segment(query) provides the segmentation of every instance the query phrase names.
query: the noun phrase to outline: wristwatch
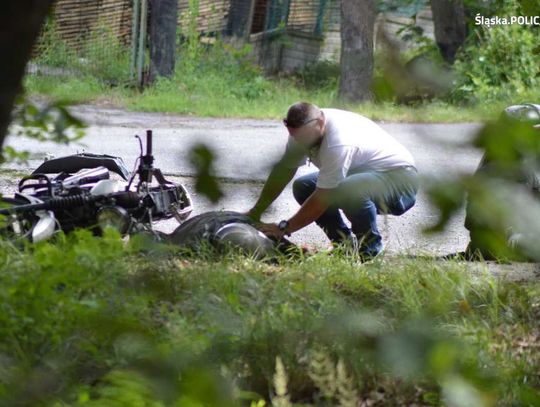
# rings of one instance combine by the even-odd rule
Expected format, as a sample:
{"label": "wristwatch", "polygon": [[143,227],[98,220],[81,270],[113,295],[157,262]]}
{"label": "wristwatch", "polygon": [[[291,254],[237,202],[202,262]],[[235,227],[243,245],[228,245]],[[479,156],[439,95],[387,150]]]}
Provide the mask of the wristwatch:
{"label": "wristwatch", "polygon": [[279,230],[283,232],[285,236],[290,236],[290,233],[287,232],[287,230],[289,226],[289,222],[286,220],[281,220],[278,224],[278,226]]}

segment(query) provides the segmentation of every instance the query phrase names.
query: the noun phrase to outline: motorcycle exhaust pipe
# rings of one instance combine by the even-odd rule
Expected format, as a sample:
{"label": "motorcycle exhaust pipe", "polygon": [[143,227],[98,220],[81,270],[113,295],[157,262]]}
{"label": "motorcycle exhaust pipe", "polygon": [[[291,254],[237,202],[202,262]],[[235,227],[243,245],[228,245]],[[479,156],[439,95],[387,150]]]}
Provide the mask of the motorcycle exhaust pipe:
{"label": "motorcycle exhaust pipe", "polygon": [[75,174],[66,178],[63,182],[63,186],[67,188],[75,186],[79,186],[84,184],[95,183],[101,180],[105,180],[110,178],[110,174],[108,169],[101,166],[96,168],[90,169],[82,170]]}

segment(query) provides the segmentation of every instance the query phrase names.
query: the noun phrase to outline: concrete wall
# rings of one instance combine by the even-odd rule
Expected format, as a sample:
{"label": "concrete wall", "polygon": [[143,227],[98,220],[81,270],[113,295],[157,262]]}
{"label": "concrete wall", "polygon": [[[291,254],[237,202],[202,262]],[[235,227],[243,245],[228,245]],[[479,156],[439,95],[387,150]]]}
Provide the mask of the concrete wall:
{"label": "concrete wall", "polygon": [[267,72],[278,72],[281,68],[281,60],[283,45],[279,35],[276,33],[259,33],[255,34],[250,34],[249,41],[253,48],[253,54],[258,64]]}
{"label": "concrete wall", "polygon": [[[262,33],[250,36],[250,41],[254,47],[254,52],[260,65],[266,70],[271,71],[291,72],[302,68],[311,63],[324,60],[339,62],[341,42],[340,31],[340,7],[339,2],[333,1],[326,14],[324,35],[320,36],[315,34],[289,28],[281,33]],[[381,29],[385,32],[388,37],[399,49],[404,50],[413,45],[400,39],[398,31],[407,25],[412,24],[415,20],[396,14],[379,14],[376,21],[375,34],[375,49],[382,45]],[[428,38],[434,39],[433,23],[430,9],[425,9],[417,15],[416,24],[421,27]]]}
{"label": "concrete wall", "polygon": [[291,72],[303,67],[320,59],[322,44],[323,46],[323,37],[321,36],[310,35],[300,31],[291,31],[287,31],[287,40],[283,48],[283,53],[281,63],[281,70],[285,72]]}
{"label": "concrete wall", "polygon": [[[341,43],[340,32],[340,7],[339,2],[334,1],[327,12],[325,26],[324,41],[319,58],[319,60],[324,60],[339,61]],[[375,31],[375,50],[381,45],[380,30],[384,30],[390,40],[397,45],[400,50],[404,50],[414,45],[401,40],[398,31],[407,25],[415,22],[412,18],[408,18],[398,14],[386,13],[382,13],[377,16]],[[416,18],[416,25],[422,28],[426,37],[434,40],[434,30],[431,11],[430,7],[419,12]]]}
{"label": "concrete wall", "polygon": [[282,72],[289,73],[294,71],[319,60],[323,40],[323,36],[316,36],[293,30],[288,30],[283,32],[251,34],[250,41],[253,47],[253,52],[259,65],[269,72]]}

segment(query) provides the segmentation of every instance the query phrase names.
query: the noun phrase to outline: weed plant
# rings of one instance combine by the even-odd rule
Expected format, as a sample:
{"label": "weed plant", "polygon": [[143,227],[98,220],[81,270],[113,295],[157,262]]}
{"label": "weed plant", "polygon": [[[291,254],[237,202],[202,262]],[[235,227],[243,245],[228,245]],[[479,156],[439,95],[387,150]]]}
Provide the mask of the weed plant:
{"label": "weed plant", "polygon": [[38,73],[26,76],[26,87],[30,93],[50,95],[59,100],[76,103],[82,101],[95,100],[105,97],[110,98],[122,94],[123,87],[129,83],[130,53],[126,46],[119,40],[105,23],[98,23],[97,28],[86,37],[70,43],[60,36],[55,27],[55,23],[52,19],[45,25],[34,57],[31,61]]}
{"label": "weed plant", "polygon": [[160,79],[155,86],[147,89],[141,94],[127,100],[128,107],[138,110],[151,111],[163,111],[204,116],[231,117],[280,117],[293,100],[308,99],[325,107],[331,104],[335,94],[327,89],[309,91],[296,86],[294,79],[281,78],[271,79],[265,76],[261,70],[253,61],[250,46],[236,48],[218,40],[211,48],[198,53],[198,60],[194,61],[183,57],[181,50],[174,76],[170,79]]}
{"label": "weed plant", "polygon": [[502,99],[507,101],[516,100],[538,100],[538,89],[540,85],[540,55],[538,45],[538,32],[526,26],[512,25],[510,26],[496,26],[486,29],[478,28],[478,37],[471,37],[459,56],[454,68],[458,78],[457,84],[450,96],[456,102],[466,101],[475,103],[490,102]]}
{"label": "weed plant", "polygon": [[486,272],[471,273],[463,263],[395,258],[360,264],[340,256],[323,254],[269,264],[232,254],[217,257],[210,252],[196,257],[134,238],[127,243],[111,232],[98,239],[84,231],[22,249],[1,241],[0,262],[0,400],[3,405],[266,405],[358,405],[362,403],[381,405],[537,405],[539,384],[539,283],[518,284],[496,279]]}

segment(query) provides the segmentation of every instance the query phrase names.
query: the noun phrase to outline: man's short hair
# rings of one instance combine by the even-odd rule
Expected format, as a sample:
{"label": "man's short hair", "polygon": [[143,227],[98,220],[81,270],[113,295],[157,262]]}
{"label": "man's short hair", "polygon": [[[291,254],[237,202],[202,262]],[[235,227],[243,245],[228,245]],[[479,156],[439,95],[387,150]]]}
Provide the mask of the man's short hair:
{"label": "man's short hair", "polygon": [[321,112],[320,108],[313,104],[306,102],[297,102],[289,107],[286,118],[284,120],[284,124],[288,127],[293,128],[297,128],[301,127],[309,122],[314,120],[320,117]]}

